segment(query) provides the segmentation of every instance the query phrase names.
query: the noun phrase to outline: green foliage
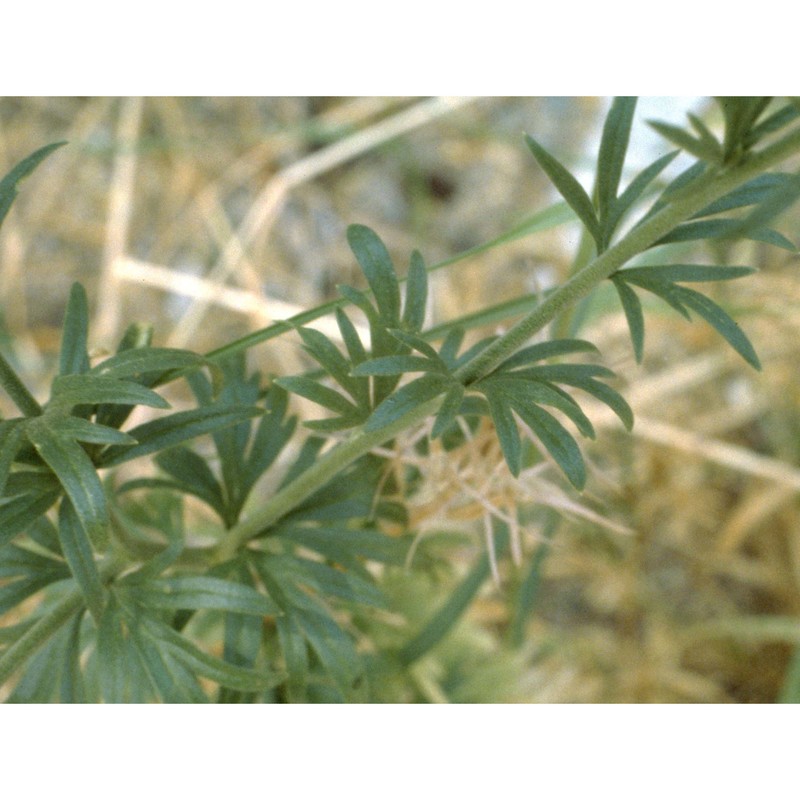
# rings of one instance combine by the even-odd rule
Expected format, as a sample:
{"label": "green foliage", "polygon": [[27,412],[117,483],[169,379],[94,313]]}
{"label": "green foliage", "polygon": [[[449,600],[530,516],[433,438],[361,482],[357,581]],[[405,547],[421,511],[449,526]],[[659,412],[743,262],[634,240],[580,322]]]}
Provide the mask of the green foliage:
{"label": "green foliage", "polygon": [[[397,575],[415,587],[451,568],[449,548],[428,550],[410,521],[408,506],[422,478],[420,470],[394,464],[383,449],[407,429],[429,421],[429,434],[416,441],[422,457],[437,439],[447,453],[473,435],[481,418],[493,430],[508,469],[514,477],[549,456],[574,492],[590,480],[575,433],[594,440],[595,428],[578,400],[586,394],[608,406],[630,431],[634,415],[593,343],[549,334],[548,325],[608,279],[622,302],[637,362],[644,354],[645,312],[638,290],[653,294],[686,317],[701,316],[754,368],[760,361],[744,332],[720,303],[683,284],[738,280],[754,271],[746,266],[671,263],[670,248],[678,242],[751,239],[794,251],[793,243],[770,226],[800,195],[800,179],[776,168],[800,149],[797,105],[774,107],[769,98],[719,98],[725,130],[720,139],[700,117],[689,116],[690,130],[655,122],[656,131],[698,160],[663,187],[658,180],[678,152],[659,158],[622,186],[636,99],[616,98],[604,123],[592,195],[531,136],[526,144],[565,201],[529,218],[494,240],[434,268],[576,218],[592,240],[595,254],[567,283],[540,297],[516,298],[426,329],[430,269],[416,250],[401,278],[386,245],[367,226],[352,225],[346,236],[366,288],[340,287],[341,299],[206,353],[152,346],[152,329],[136,324],[126,331],[115,354],[93,365],[89,357],[89,297],[76,283],[66,304],[60,353],[48,400],[42,404],[1,354],[0,385],[22,415],[0,420],[0,612],[14,615],[0,633],[0,680],[11,702],[351,702],[390,697],[394,687],[425,686],[425,662],[446,645],[510,546],[509,523],[487,502],[487,549],[448,594],[418,612],[397,600]],[[265,378],[246,369],[247,348],[292,331],[316,366],[304,374]],[[536,600],[547,541],[517,569],[507,641],[519,649]],[[6,215],[23,178],[60,144],[33,153],[0,181],[0,221]],[[324,408],[325,415],[300,427],[289,411],[293,394]],[[159,388],[185,379],[195,401],[174,411]],[[342,346],[306,324],[324,313],[335,313]],[[468,330],[522,316],[507,332],[467,341]],[[121,481],[116,468],[137,458],[150,464],[146,473]],[[370,342],[362,341],[348,305],[366,316]],[[658,264],[632,267],[631,260],[657,246]],[[146,410],[146,420],[132,426],[125,424],[138,406]],[[639,218],[622,234],[619,225],[638,210]],[[559,522],[556,515],[547,524],[548,538]],[[796,674],[785,691],[793,697]]]}

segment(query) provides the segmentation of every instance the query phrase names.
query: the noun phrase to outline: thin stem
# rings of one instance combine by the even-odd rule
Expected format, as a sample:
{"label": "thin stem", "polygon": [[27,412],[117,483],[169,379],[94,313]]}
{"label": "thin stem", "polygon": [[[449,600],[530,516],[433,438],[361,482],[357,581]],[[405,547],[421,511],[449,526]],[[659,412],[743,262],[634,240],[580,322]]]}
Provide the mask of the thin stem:
{"label": "thin stem", "polygon": [[22,382],[5,358],[0,353],[0,384],[12,399],[20,410],[28,417],[41,415],[42,411],[41,407]]}

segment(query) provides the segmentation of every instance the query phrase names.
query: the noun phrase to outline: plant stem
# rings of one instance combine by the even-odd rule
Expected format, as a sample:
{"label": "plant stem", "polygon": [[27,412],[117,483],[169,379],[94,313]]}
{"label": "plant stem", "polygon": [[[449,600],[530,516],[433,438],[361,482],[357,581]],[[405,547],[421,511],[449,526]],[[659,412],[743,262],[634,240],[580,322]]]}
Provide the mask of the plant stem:
{"label": "plant stem", "polygon": [[41,407],[22,382],[5,358],[0,353],[0,383],[17,406],[22,411],[24,415],[29,417],[41,415],[42,411]]}
{"label": "plant stem", "polygon": [[[716,176],[702,175],[674,195],[669,205],[653,217],[631,231],[618,243],[592,261],[477,357],[454,374],[466,384],[483,377],[559,314],[584,296],[628,261],[715,200],[800,150],[799,128],[735,168]],[[238,548],[259,535],[324,485],[349,464],[408,428],[421,422],[437,410],[441,400],[436,398],[420,406],[385,428],[368,434],[360,431],[331,449],[311,467],[278,492],[259,509],[229,531],[227,537],[214,551],[217,561],[231,558]]]}
{"label": "plant stem", "polygon": [[704,174],[676,193],[670,204],[644,223],[630,231],[621,241],[597,257],[500,338],[457,372],[456,376],[467,384],[486,375],[557,316],[585,296],[599,283],[610,276],[632,258],[647,249],[681,223],[715,200],[778,163],[800,148],[800,128],[730,171],[712,177]]}

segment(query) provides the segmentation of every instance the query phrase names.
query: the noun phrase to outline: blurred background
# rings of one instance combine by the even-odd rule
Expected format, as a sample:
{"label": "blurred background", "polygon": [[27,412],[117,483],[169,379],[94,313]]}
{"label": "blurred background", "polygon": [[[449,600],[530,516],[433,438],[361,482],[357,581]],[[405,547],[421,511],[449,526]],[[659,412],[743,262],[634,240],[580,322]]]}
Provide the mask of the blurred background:
{"label": "blurred background", "polygon": [[[0,99],[0,172],[52,141],[67,140],[24,184],[0,235],[0,346],[38,393],[45,392],[59,344],[59,328],[70,286],[78,279],[88,290],[93,318],[90,344],[96,354],[113,351],[124,328],[135,320],[154,324],[154,343],[206,351],[336,296],[337,283],[360,284],[360,274],[345,241],[346,226],[357,221],[373,228],[385,241],[402,275],[415,247],[431,265],[500,236],[557,199],[524,143],[523,133],[531,134],[590,185],[607,98],[309,98],[31,98]],[[681,253],[683,261],[755,265],[760,273],[708,292],[735,315],[761,355],[763,372],[752,371],[708,326],[655,306],[648,319],[644,364],[635,365],[623,313],[609,293],[600,291],[580,335],[598,345],[637,417],[632,436],[597,411],[598,439],[585,449],[593,474],[583,497],[535,484],[499,486],[507,501],[532,510],[515,562],[502,563],[500,584],[490,582],[455,634],[419,665],[414,691],[386,699],[475,702],[800,702],[800,314],[798,256],[758,243]],[[581,238],[577,226],[566,224],[506,243],[432,274],[432,324],[559,283],[568,275]],[[671,148],[644,125],[652,117],[681,124],[688,110],[719,126],[717,107],[701,97],[641,99],[624,179]],[[434,469],[415,518],[419,528],[480,527],[466,469],[446,499]],[[295,374],[308,366],[295,337],[285,336],[250,351],[252,366],[268,374]],[[472,552],[440,584],[397,582],[397,601],[412,618],[446,595],[475,556]],[[528,577],[530,615],[517,620],[508,596]],[[800,209],[778,219],[775,228],[800,244]],[[541,504],[562,510],[558,526],[535,512]],[[13,414],[8,398],[0,396],[0,413]]]}

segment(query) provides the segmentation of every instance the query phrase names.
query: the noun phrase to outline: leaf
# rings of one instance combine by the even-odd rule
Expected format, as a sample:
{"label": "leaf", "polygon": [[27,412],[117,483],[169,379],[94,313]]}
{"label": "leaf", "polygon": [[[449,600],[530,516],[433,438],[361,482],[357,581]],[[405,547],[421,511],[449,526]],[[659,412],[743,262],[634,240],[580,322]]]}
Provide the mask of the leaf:
{"label": "leaf", "polygon": [[713,146],[705,140],[696,138],[680,127],[666,123],[655,121],[648,121],[648,124],[663,136],[689,153],[704,161],[715,163],[721,162],[723,156],[721,147],[717,143]]}
{"label": "leaf", "polygon": [[658,265],[635,268],[626,268],[617,272],[614,277],[616,280],[623,281],[642,278],[646,280],[651,277],[661,280],[672,282],[707,282],[731,280],[746,276],[758,272],[754,268],[743,266],[720,266],[684,264],[671,264],[669,265]]}
{"label": "leaf", "polygon": [[208,678],[217,684],[244,691],[257,691],[271,688],[277,685],[285,679],[285,675],[236,666],[202,651],[186,638],[168,626],[152,618],[143,617],[141,621],[143,632],[177,661],[190,671]]}
{"label": "leaf", "polygon": [[585,465],[579,448],[573,437],[569,433],[552,415],[532,403],[524,407],[514,407],[520,417],[533,431],[576,489],[580,490],[584,487],[586,479]]}
{"label": "leaf", "polygon": [[348,392],[359,405],[368,405],[368,382],[354,380],[351,374],[351,364],[342,354],[336,346],[321,332],[308,328],[298,328],[298,332],[303,340],[306,350],[344,390]]}
{"label": "leaf", "polygon": [[315,403],[343,415],[359,415],[360,409],[338,392],[310,378],[302,376],[275,378],[275,384],[288,391],[311,400]]}
{"label": "leaf", "polygon": [[352,322],[347,315],[342,309],[337,308],[336,311],[337,324],[349,355],[351,361],[355,366],[367,358],[367,354],[356,329]]}
{"label": "leaf", "polygon": [[598,212],[603,231],[605,241],[607,244],[614,229],[609,230],[607,224],[610,212],[616,200],[620,180],[624,164],[637,97],[615,97],[605,121],[598,158],[597,173],[597,190]]}
{"label": "leaf", "polygon": [[175,413],[138,426],[128,431],[129,435],[136,439],[138,444],[131,447],[112,446],[98,457],[98,466],[109,467],[180,444],[192,438],[243,422],[262,413],[258,407],[246,407],[222,405],[215,405]]}
{"label": "leaf", "polygon": [[281,650],[288,674],[288,691],[293,702],[304,702],[306,698],[306,685],[309,668],[307,646],[302,630],[292,615],[285,615],[276,619],[276,625]]}
{"label": "leaf", "polygon": [[436,439],[451,427],[455,422],[461,407],[465,392],[464,386],[458,382],[448,391],[438,412],[431,433],[431,438]]}
{"label": "leaf", "polygon": [[2,497],[6,482],[9,475],[11,466],[16,458],[17,452],[22,443],[24,430],[21,424],[21,420],[12,420],[10,421],[0,421],[0,497]]}
{"label": "leaf", "polygon": [[24,383],[0,352],[0,385],[26,417],[36,416],[42,413],[42,408],[24,384]]}
{"label": "leaf", "polygon": [[61,489],[45,489],[40,491],[22,494],[0,505],[0,546],[7,544],[17,535],[36,523],[39,518],[48,511],[61,495]]}
{"label": "leaf", "polygon": [[420,331],[424,323],[428,294],[428,280],[427,271],[421,254],[415,250],[412,254],[407,278],[404,310],[402,320],[406,328],[415,331]]}
{"label": "leaf", "polygon": [[135,382],[104,376],[100,376],[89,373],[80,375],[66,375],[57,377],[52,381],[51,398],[47,405],[48,410],[57,411],[68,411],[76,405],[93,405],[102,403],[120,405],[141,405],[165,409],[170,407],[169,403],[157,393]]}
{"label": "leaf", "polygon": [[452,384],[452,379],[446,376],[435,373],[429,373],[412,381],[399,389],[380,403],[364,425],[364,432],[371,432],[387,426],[399,419],[418,406],[434,398],[448,390]]}
{"label": "leaf", "polygon": [[553,157],[531,137],[526,134],[526,140],[528,145],[538,162],[560,193],[572,208],[584,224],[596,242],[600,241],[600,227],[591,200],[586,192],[580,184],[564,166]]}
{"label": "leaf", "polygon": [[86,601],[87,607],[96,621],[101,619],[105,602],[105,591],[95,562],[91,544],[87,535],[83,522],[79,517],[69,499],[64,498],[59,507],[58,530],[62,551],[73,575]]}
{"label": "leaf", "polygon": [[496,368],[495,372],[506,371],[551,357],[578,352],[599,352],[595,346],[589,342],[577,339],[556,339],[531,345],[523,348],[507,359]]}
{"label": "leaf", "polygon": [[90,372],[95,375],[118,379],[127,378],[136,379],[148,373],[158,373],[170,370],[204,366],[206,362],[203,356],[186,350],[171,348],[155,348],[146,346],[125,349],[93,367]]}
{"label": "leaf", "polygon": [[643,357],[644,335],[644,320],[641,302],[636,294],[618,274],[612,276],[612,281],[622,304],[630,333],[636,362],[641,363]]}
{"label": "leaf", "polygon": [[225,510],[225,501],[221,487],[205,459],[187,447],[180,445],[164,451],[155,458],[156,463],[162,470],[176,479],[179,485],[204,501],[213,508],[222,516]]}
{"label": "leaf", "polygon": [[522,447],[519,432],[509,404],[503,399],[500,393],[496,393],[490,390],[485,395],[488,402],[493,422],[503,454],[510,471],[514,477],[518,477],[521,470],[521,459]]}
{"label": "leaf", "polygon": [[26,427],[26,435],[44,461],[53,471],[71,502],[70,506],[74,511],[83,529],[97,548],[103,550],[108,541],[108,516],[104,491],[93,463],[82,447],[59,432],[46,415],[29,421]]}
{"label": "leaf", "polygon": [[99,621],[96,641],[97,669],[100,692],[104,703],[127,703],[126,690],[126,672],[129,667],[128,649],[122,626],[122,616],[116,599],[112,593]]}
{"label": "leaf", "polygon": [[430,358],[411,355],[396,355],[370,359],[358,365],[353,371],[353,375],[360,376],[385,375],[402,375],[406,373],[442,371],[443,365],[434,361]]}
{"label": "leaf", "polygon": [[0,225],[1,225],[18,193],[17,186],[20,181],[32,173],[41,162],[52,152],[66,144],[66,141],[60,141],[40,148],[20,162],[0,181]]}
{"label": "leaf", "polygon": [[761,366],[758,356],[749,340],[735,321],[719,306],[707,297],[693,290],[683,287],[675,287],[682,302],[701,316],[720,333],[737,352],[755,369],[760,370]]}
{"label": "leaf", "polygon": [[[450,633],[458,622],[490,575],[491,567],[488,553],[483,553],[464,579],[450,594],[448,598],[416,635],[404,646],[399,651],[397,655],[399,661],[404,667],[408,667],[430,651]],[[504,523],[494,520],[493,531],[495,554],[502,555],[508,547],[508,526]]]}
{"label": "leaf", "polygon": [[362,269],[370,286],[382,319],[388,325],[395,326],[399,323],[400,307],[400,293],[398,279],[388,251],[378,236],[368,227],[361,225],[350,225],[347,231],[348,242]]}
{"label": "leaf", "polygon": [[93,423],[88,420],[79,417],[63,415],[47,414],[51,427],[66,438],[82,442],[100,444],[112,444],[131,445],[136,444],[136,440],[129,435],[114,428]]}
{"label": "leaf", "polygon": [[181,575],[142,581],[132,580],[126,583],[129,595],[135,599],[137,603],[149,608],[183,610],[183,609],[224,611],[262,617],[280,614],[280,608],[265,595],[244,584],[215,577],[200,575]]}
{"label": "leaf", "polygon": [[731,238],[739,236],[756,241],[760,241],[793,252],[797,251],[795,245],[789,240],[776,231],[767,228],[743,229],[740,220],[723,218],[690,222],[679,225],[666,235],[652,245],[652,247],[670,243],[708,239],[720,239]]}
{"label": "leaf", "polygon": [[680,152],[676,150],[658,159],[636,176],[614,203],[608,213],[607,224],[607,229],[613,232],[626,213],[640,197],[653,180],[669,165]]}
{"label": "leaf", "polygon": [[769,173],[758,176],[724,195],[692,216],[692,220],[721,213],[738,208],[759,204],[772,196],[774,192],[782,189],[794,183],[794,176],[783,173]]}
{"label": "leaf", "polygon": [[64,320],[63,331],[60,354],[60,375],[78,374],[86,372],[89,367],[89,361],[87,349],[88,331],[88,304],[85,290],[80,283],[75,282],[72,286]]}

